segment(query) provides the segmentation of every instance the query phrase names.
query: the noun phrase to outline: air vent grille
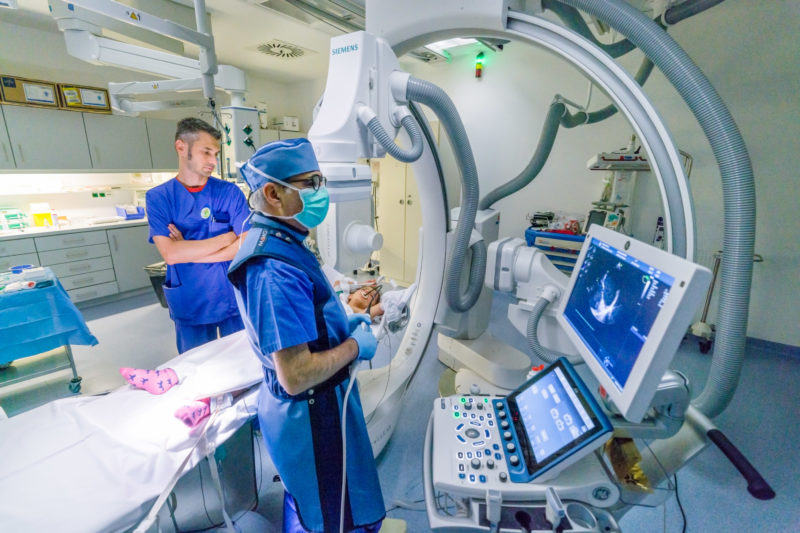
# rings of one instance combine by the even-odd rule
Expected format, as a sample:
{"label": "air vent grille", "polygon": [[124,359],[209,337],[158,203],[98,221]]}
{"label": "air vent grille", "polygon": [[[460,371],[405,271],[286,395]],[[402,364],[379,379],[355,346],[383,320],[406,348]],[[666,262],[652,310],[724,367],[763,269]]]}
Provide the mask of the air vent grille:
{"label": "air vent grille", "polygon": [[257,47],[258,51],[269,56],[285,59],[291,59],[298,58],[305,55],[306,50],[296,45],[279,40],[274,39],[266,43],[262,44]]}

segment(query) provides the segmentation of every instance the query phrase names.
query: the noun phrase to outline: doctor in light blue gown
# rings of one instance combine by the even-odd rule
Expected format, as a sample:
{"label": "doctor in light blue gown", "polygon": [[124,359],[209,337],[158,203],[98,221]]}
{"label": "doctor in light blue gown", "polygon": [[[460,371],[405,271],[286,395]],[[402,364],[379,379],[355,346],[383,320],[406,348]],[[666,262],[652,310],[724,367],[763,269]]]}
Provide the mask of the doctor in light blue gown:
{"label": "doctor in light blue gown", "polygon": [[[250,202],[255,210],[251,219],[252,227],[229,270],[250,343],[263,364],[265,376],[259,400],[259,420],[267,449],[285,486],[283,531],[288,532],[338,532],[342,520],[345,531],[378,532],[386,512],[357,388],[353,387],[345,409],[343,402],[350,379],[349,366],[355,359],[372,359],[378,344],[364,315],[355,315],[349,319],[322,271],[316,258],[303,244],[309,229],[323,221],[328,208],[328,195],[311,145],[305,138],[270,143],[258,149],[241,171],[252,191]],[[346,490],[342,492],[343,468],[341,422],[346,411]],[[339,512],[344,498],[344,514]]]}
{"label": "doctor in light blue gown", "polygon": [[238,237],[247,233],[249,210],[244,194],[236,185],[210,176],[215,169],[220,137],[219,131],[200,119],[188,118],[178,122],[175,145],[179,161],[179,169],[176,177],[148,191],[146,195],[146,204],[151,242],[155,244],[167,264],[166,280],[163,287],[171,317],[175,324],[178,352],[182,353],[190,349],[243,328],[232,287],[227,278],[227,269],[238,248]]}

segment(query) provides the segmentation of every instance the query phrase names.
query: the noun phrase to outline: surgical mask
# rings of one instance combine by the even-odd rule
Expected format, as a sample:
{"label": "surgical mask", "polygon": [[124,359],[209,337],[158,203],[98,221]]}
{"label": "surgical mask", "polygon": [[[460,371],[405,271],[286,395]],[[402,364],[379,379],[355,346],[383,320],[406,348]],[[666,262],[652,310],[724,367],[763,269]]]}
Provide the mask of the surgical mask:
{"label": "surgical mask", "polygon": [[276,182],[298,192],[303,205],[303,207],[299,213],[289,217],[277,217],[280,218],[292,218],[296,220],[305,227],[309,229],[316,227],[324,220],[328,212],[330,201],[329,193],[325,186],[321,186],[316,190],[309,188],[301,189],[287,182],[269,175],[254,166],[248,160],[247,165],[248,169],[271,181]]}
{"label": "surgical mask", "polygon": [[316,191],[310,188],[300,189],[289,184],[286,184],[288,187],[297,191],[303,204],[303,209],[292,217],[304,226],[309,229],[316,227],[324,220],[328,212],[330,201],[329,193],[326,187],[321,186]]}

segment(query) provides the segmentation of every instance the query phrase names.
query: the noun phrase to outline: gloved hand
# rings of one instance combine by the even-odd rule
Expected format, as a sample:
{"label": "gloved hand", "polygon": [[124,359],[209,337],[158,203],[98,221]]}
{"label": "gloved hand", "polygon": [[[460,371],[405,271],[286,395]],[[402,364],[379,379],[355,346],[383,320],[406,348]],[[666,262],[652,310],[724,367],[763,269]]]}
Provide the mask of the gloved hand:
{"label": "gloved hand", "polygon": [[351,334],[355,328],[360,324],[363,323],[368,326],[372,323],[369,315],[364,313],[356,313],[348,316],[348,330]]}
{"label": "gloved hand", "polygon": [[362,322],[355,327],[350,336],[355,340],[358,346],[358,352],[357,359],[365,361],[373,358],[377,349],[377,339],[373,334],[371,328],[367,324]]}

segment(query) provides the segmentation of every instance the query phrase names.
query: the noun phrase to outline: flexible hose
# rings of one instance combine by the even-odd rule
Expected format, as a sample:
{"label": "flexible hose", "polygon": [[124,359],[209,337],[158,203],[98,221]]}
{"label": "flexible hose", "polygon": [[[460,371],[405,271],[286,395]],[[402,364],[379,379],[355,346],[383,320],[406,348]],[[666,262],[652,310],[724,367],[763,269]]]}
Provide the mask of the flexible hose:
{"label": "flexible hose", "polygon": [[491,191],[480,201],[479,210],[488,209],[496,202],[514,193],[528,185],[540,173],[550,154],[559,128],[559,122],[567,107],[562,102],[553,102],[550,106],[543,125],[534,155],[526,167],[520,174],[508,182]]}
{"label": "flexible hose", "polygon": [[[627,39],[611,44],[606,44],[602,43],[596,38],[591,30],[586,23],[578,10],[557,0],[542,0],[541,4],[543,9],[549,10],[556,14],[559,18],[566,26],[589,40],[612,57],[617,58],[627,53],[636,48],[636,45]],[[656,23],[664,27],[660,19],[656,19]]]}
{"label": "flexible hose", "polygon": [[473,254],[470,268],[468,285],[465,292],[461,293],[460,283],[479,202],[479,186],[475,161],[465,129],[453,102],[442,89],[426,81],[410,77],[407,84],[406,96],[409,101],[416,101],[429,107],[438,116],[445,128],[462,178],[461,194],[462,198],[460,213],[447,272],[446,287],[446,296],[449,307],[457,312],[465,312],[474,305],[481,293],[486,265],[486,246],[484,241],[475,242],[470,248]]}
{"label": "flexible hose", "polygon": [[550,302],[544,298],[539,298],[529,316],[527,323],[526,338],[530,349],[538,358],[547,363],[551,363],[562,357],[566,358],[573,364],[577,364],[583,361],[580,358],[573,355],[569,355],[548,349],[541,345],[538,339],[538,325],[542,314]]}
{"label": "flexible hose", "polygon": [[369,130],[381,146],[393,157],[399,161],[409,163],[417,160],[421,156],[423,149],[423,144],[422,135],[416,122],[411,115],[406,115],[401,120],[401,124],[405,129],[411,139],[412,146],[407,150],[405,150],[395,144],[394,140],[385,130],[377,117],[373,117],[366,125]]}
{"label": "flexible hose", "polygon": [[752,276],[755,230],[755,191],[752,166],[744,141],[730,113],[706,77],[674,40],[656,24],[626,2],[618,1],[598,2],[594,0],[560,0],[600,18],[633,42],[655,63],[687,103],[708,138],[721,172],[724,212],[722,274],[720,284],[719,309],[714,356],[704,390],[693,402],[694,406],[710,418],[717,416],[728,406],[739,380],[743,363]]}
{"label": "flexible hose", "polygon": [[664,21],[668,24],[672,25],[706,10],[720,3],[725,0],[697,0],[693,1],[689,0],[678,5],[671,7],[665,12]]}
{"label": "flexible hose", "polygon": [[[593,124],[606,119],[615,114],[618,110],[615,105],[611,104],[604,108],[591,112],[580,111],[574,114],[567,112],[561,119],[561,126],[568,128],[572,128],[584,124]],[[649,58],[644,57],[637,72],[633,78],[640,86],[644,85],[652,71],[654,66],[653,62]]]}

